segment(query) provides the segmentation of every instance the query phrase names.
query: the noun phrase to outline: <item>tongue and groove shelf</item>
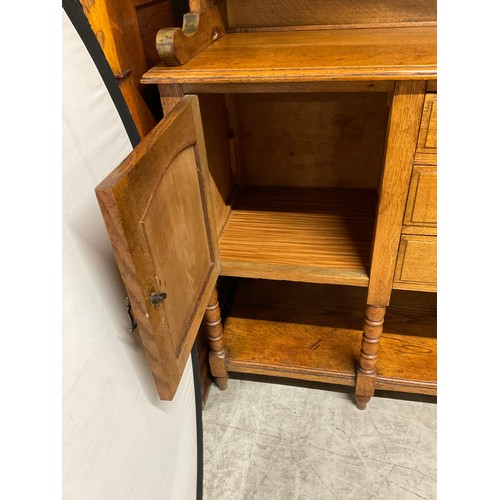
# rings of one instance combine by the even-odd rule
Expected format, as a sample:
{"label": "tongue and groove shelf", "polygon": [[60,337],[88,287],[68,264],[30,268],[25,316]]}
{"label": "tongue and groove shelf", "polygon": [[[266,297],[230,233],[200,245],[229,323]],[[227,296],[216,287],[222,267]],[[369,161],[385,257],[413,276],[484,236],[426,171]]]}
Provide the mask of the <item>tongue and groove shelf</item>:
{"label": "tongue and groove shelf", "polygon": [[238,197],[233,205],[231,215],[219,242],[222,266],[221,274],[228,276],[276,279],[289,279],[293,275],[300,281],[367,286],[376,207],[376,192],[369,190],[312,188],[260,188],[247,189]]}

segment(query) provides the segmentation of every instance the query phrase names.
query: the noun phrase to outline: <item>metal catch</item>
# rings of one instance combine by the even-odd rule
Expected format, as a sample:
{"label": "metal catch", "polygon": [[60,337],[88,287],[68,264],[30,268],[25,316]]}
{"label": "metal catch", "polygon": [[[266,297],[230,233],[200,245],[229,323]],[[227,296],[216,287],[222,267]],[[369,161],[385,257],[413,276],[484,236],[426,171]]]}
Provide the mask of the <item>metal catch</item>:
{"label": "metal catch", "polygon": [[127,308],[127,312],[130,320],[131,326],[129,329],[129,332],[133,332],[136,328],[137,327],[137,323],[133,314],[130,302],[128,295],[125,300]]}
{"label": "metal catch", "polygon": [[167,298],[167,294],[164,292],[160,292],[162,293],[152,293],[150,299],[155,308],[159,307],[159,304],[164,300]]}

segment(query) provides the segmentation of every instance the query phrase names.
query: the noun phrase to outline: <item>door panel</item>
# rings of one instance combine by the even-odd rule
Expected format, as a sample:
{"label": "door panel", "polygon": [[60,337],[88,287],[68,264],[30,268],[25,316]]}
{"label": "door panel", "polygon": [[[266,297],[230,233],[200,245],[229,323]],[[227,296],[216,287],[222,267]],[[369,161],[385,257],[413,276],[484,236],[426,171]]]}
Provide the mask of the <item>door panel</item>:
{"label": "door panel", "polygon": [[[209,176],[198,102],[196,96],[186,96],[108,177],[95,190],[138,326],[141,339],[153,374],[160,398],[169,400],[173,398],[203,317],[204,311],[220,270],[220,261],[210,195]],[[153,303],[153,295],[166,294],[166,299]]]}

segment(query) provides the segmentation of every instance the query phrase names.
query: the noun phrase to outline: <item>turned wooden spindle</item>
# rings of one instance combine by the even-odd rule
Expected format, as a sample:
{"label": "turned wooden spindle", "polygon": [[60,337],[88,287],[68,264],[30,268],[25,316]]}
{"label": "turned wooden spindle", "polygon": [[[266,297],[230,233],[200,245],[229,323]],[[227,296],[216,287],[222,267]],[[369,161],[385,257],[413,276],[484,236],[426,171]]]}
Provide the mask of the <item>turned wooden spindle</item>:
{"label": "turned wooden spindle", "polygon": [[368,402],[374,394],[377,371],[377,358],[380,340],[382,332],[386,307],[368,305],[366,308],[362,339],[360,360],[357,372],[356,389],[355,396],[358,409],[365,409]]}
{"label": "turned wooden spindle", "polygon": [[227,389],[229,376],[225,364],[226,358],[228,355],[228,351],[224,344],[222,323],[218,298],[217,290],[214,289],[206,309],[204,319],[210,351],[209,354],[209,364],[211,373],[220,389],[223,390]]}

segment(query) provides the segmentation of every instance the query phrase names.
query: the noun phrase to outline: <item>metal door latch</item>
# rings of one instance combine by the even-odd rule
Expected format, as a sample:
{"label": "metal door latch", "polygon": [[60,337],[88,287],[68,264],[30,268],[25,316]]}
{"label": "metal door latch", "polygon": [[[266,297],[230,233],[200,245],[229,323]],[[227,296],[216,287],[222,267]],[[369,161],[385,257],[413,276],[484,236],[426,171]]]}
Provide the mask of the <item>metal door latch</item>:
{"label": "metal door latch", "polygon": [[125,300],[127,308],[127,312],[130,320],[131,326],[129,329],[129,332],[133,332],[136,328],[137,327],[137,323],[133,314],[133,313],[128,295]]}
{"label": "metal door latch", "polygon": [[[137,323],[133,313],[129,297],[127,296],[125,300],[127,309],[127,313],[129,317],[131,326],[129,329],[130,332],[133,332],[137,327]],[[167,294],[164,292],[160,293],[151,293],[150,299],[155,308],[159,307],[160,303],[167,298]]]}
{"label": "metal door latch", "polygon": [[160,292],[162,293],[152,293],[150,297],[151,301],[155,308],[159,307],[159,304],[164,300],[167,298],[167,294],[164,292]]}

